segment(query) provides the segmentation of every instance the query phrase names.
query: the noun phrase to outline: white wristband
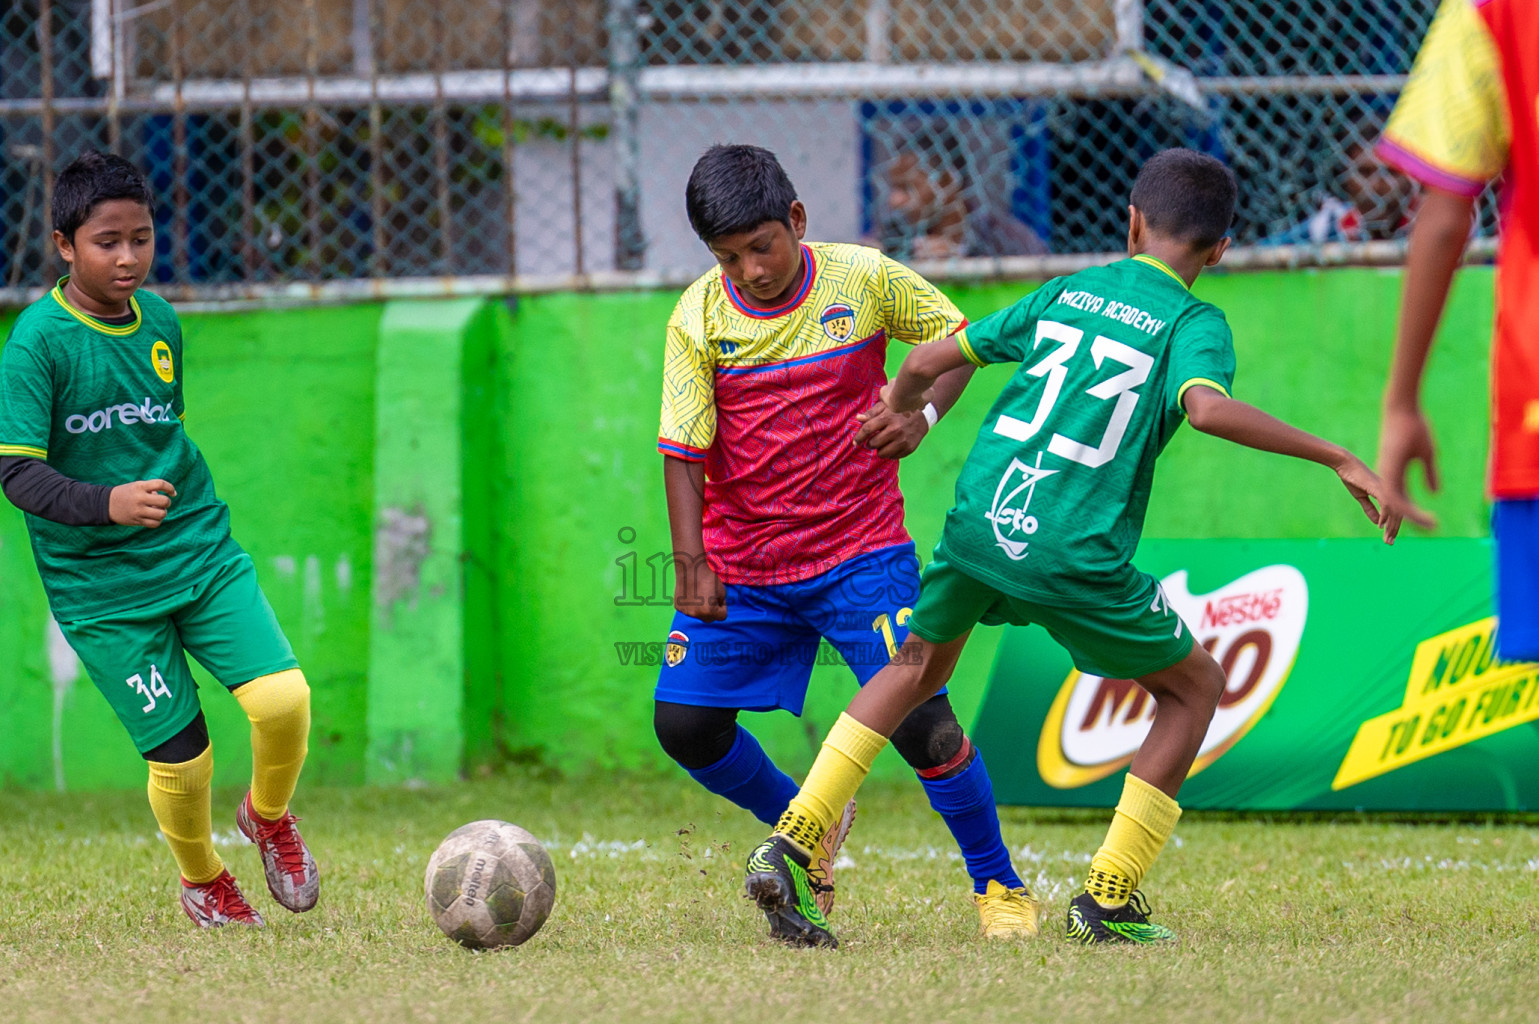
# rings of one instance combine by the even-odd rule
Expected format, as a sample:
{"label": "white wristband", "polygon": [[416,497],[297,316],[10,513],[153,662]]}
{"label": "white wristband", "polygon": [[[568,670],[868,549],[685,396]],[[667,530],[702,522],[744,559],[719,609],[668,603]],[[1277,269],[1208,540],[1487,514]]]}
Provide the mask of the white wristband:
{"label": "white wristband", "polygon": [[939,414],[933,403],[927,403],[924,407],[922,411],[929,428],[933,429],[937,423],[939,418]]}

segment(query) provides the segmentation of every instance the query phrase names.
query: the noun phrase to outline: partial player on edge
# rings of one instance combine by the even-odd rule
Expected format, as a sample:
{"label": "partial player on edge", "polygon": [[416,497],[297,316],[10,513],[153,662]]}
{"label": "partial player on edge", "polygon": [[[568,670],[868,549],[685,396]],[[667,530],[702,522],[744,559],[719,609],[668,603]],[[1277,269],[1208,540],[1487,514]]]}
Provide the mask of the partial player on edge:
{"label": "partial player on edge", "polygon": [[[1419,181],[1425,189],[1411,229],[1393,363],[1384,396],[1378,466],[1393,494],[1404,496],[1408,465],[1420,461],[1432,491],[1438,488],[1433,439],[1419,400],[1422,378],[1453,275],[1469,238],[1476,200],[1493,178],[1504,178],[1491,365],[1490,495],[1493,500],[1492,532],[1496,550],[1495,603],[1499,626],[1496,643],[1503,660],[1539,661],[1539,355],[1539,103],[1539,5],[1505,0],[1443,0],[1376,151],[1388,163]],[[1409,515],[1421,525],[1435,525],[1432,517],[1413,507]]]}
{"label": "partial player on edge", "polygon": [[[957,367],[1015,361],[1021,364],[987,416],[958,480],[956,496],[909,624],[911,635],[896,658],[867,683],[832,729],[802,788],[770,836],[749,857],[745,888],[766,913],[794,916],[808,858],[904,716],[945,685],[975,624],[1041,624],[1069,651],[1077,668],[1088,674],[1135,679],[1156,698],[1152,730],[1133,759],[1112,824],[1068,913],[1068,937],[1077,942],[1159,942],[1175,935],[1151,921],[1139,887],[1182,813],[1176,801],[1226,684],[1224,673],[1168,604],[1157,580],[1132,566],[1158,456],[1185,418],[1205,434],[1330,466],[1388,543],[1393,541],[1405,508],[1353,454],[1229,397],[1235,361],[1230,330],[1221,310],[1190,295],[1200,271],[1218,263],[1228,246],[1237,189],[1232,173],[1214,158],[1178,148],[1157,154],[1143,166],[1132,189],[1127,259],[1055,279],[957,337],[918,346],[882,397],[895,412],[919,408],[936,380]],[[802,923],[810,941],[832,942],[824,921]]]}

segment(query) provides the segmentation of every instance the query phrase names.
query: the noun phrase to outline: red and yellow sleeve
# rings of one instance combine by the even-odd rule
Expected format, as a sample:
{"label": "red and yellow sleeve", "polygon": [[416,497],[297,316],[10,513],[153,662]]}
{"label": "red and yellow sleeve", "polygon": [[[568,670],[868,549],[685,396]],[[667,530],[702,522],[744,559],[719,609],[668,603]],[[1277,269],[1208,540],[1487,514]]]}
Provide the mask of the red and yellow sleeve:
{"label": "red and yellow sleeve", "polygon": [[666,338],[661,420],[658,447],[663,454],[691,461],[702,461],[715,438],[716,412],[714,389],[714,366],[703,336],[703,315],[698,307],[689,311],[677,310],[667,329]]}
{"label": "red and yellow sleeve", "polygon": [[954,304],[930,282],[913,270],[886,256],[881,256],[880,286],[883,324],[888,337],[912,344],[920,344],[944,339],[964,329],[968,322]]}
{"label": "red and yellow sleeve", "polygon": [[1443,0],[1376,150],[1381,159],[1428,186],[1457,195],[1474,197],[1507,166],[1509,134],[1503,85],[1497,49],[1472,0]]}

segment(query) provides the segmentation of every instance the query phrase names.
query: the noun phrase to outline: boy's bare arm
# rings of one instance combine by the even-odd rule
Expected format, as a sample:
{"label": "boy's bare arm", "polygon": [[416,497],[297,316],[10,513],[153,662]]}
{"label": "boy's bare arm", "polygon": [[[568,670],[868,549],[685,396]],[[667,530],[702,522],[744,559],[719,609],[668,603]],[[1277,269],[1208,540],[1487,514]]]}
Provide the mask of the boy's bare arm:
{"label": "boy's bare arm", "polygon": [[[1406,495],[1406,475],[1411,462],[1421,462],[1429,490],[1436,492],[1439,487],[1431,429],[1420,406],[1421,381],[1453,275],[1460,262],[1468,238],[1475,200],[1428,188],[1425,192],[1410,235],[1394,356],[1384,395],[1378,459],[1378,468],[1392,491],[1412,508]],[[1412,520],[1430,526],[1436,522],[1418,508]]]}
{"label": "boy's bare arm", "polygon": [[[881,459],[901,459],[915,451],[931,428],[926,413],[895,413],[879,401],[871,409],[857,415],[858,428],[851,443],[873,449]],[[971,363],[944,373],[933,386],[931,402],[937,421],[953,407],[968,383],[975,368]]]}
{"label": "boy's bare arm", "polygon": [[964,361],[962,365],[948,370],[938,377],[933,385],[931,401],[940,417],[944,417],[956,403],[967,386],[976,368],[972,363]]}
{"label": "boy's bare arm", "polygon": [[[883,399],[870,410],[857,416],[859,426],[852,443],[875,449],[879,457],[893,459],[905,457],[916,449],[929,429],[928,421],[921,423],[919,414],[927,402],[934,406],[937,419],[944,416],[954,405],[966,387],[976,367],[964,358],[958,363],[937,373],[935,379],[925,385],[926,397],[913,410],[894,410],[885,401],[887,390],[883,390]],[[948,347],[961,355],[956,335],[917,346],[905,359],[903,366],[907,367],[918,352],[936,345],[943,349]],[[933,369],[927,363],[933,356],[925,356],[926,370]]]}
{"label": "boy's bare arm", "polygon": [[895,412],[909,412],[921,410],[927,401],[933,401],[937,393],[930,391],[942,376],[972,365],[963,354],[958,338],[954,336],[917,346],[907,355],[895,379],[882,389],[881,397],[884,404]]}
{"label": "boy's bare arm", "polygon": [[1335,472],[1371,521],[1381,528],[1386,543],[1393,543],[1402,519],[1412,514],[1403,498],[1392,494],[1383,481],[1358,458],[1345,448],[1290,425],[1254,407],[1227,397],[1215,389],[1199,385],[1188,389],[1183,401],[1189,422],[1199,431],[1256,449],[1303,459],[1329,467]]}
{"label": "boy's bare arm", "polygon": [[702,621],[720,621],[727,617],[724,585],[709,565],[705,553],[702,528],[703,514],[704,463],[664,455],[664,481],[672,541],[675,578],[673,603],[676,610]]}

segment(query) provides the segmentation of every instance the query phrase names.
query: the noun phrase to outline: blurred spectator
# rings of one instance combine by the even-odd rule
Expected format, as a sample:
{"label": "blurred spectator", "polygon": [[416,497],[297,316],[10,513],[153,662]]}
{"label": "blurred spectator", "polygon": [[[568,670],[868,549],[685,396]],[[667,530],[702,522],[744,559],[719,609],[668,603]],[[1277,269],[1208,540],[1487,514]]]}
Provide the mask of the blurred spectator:
{"label": "blurred spectator", "polygon": [[1417,197],[1416,185],[1406,176],[1380,162],[1366,143],[1355,142],[1347,146],[1337,184],[1346,199],[1328,193],[1314,212],[1302,221],[1262,239],[1259,244],[1321,244],[1329,242],[1360,242],[1389,239],[1401,236],[1410,223]]}
{"label": "blurred spectator", "polygon": [[912,145],[886,163],[885,206],[879,210],[877,246],[896,259],[939,259],[962,256],[1041,255],[1049,249],[1032,229],[1013,215],[999,197],[987,195],[970,173],[968,155],[949,132],[915,137]]}

